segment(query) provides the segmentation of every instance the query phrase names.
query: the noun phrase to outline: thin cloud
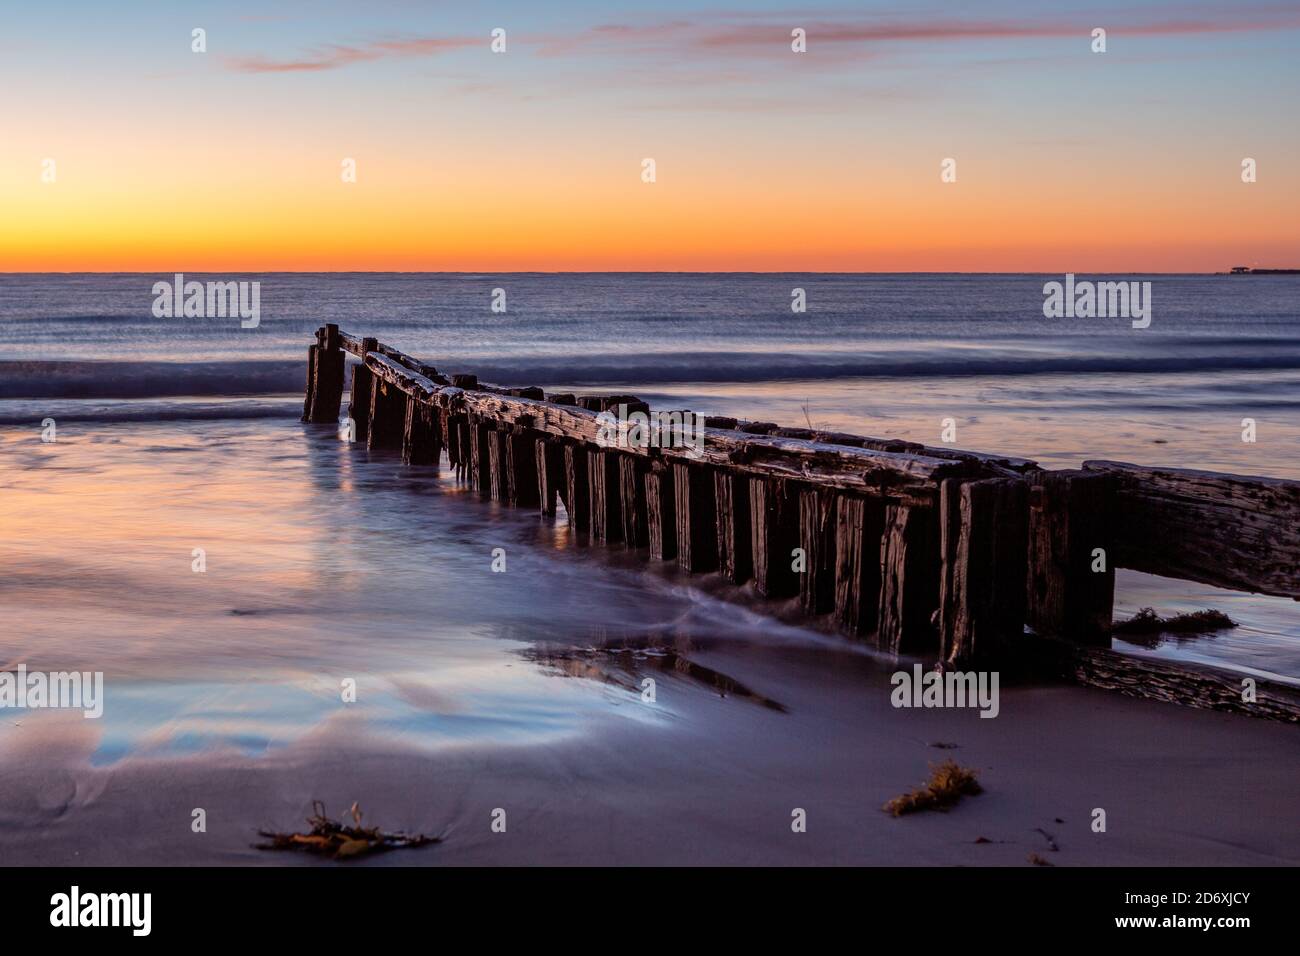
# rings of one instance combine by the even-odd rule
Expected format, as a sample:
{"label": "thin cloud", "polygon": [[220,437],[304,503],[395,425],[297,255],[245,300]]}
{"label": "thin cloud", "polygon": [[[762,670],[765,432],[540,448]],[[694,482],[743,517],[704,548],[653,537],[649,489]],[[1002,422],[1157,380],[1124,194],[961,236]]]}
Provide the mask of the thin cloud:
{"label": "thin cloud", "polygon": [[[734,15],[644,23],[607,23],[564,35],[520,37],[520,46],[544,57],[581,55],[653,56],[688,49],[735,56],[767,55],[788,48],[792,24],[806,28],[810,50],[821,48],[848,56],[851,46],[860,48],[904,43],[973,41],[1087,36],[1096,17],[1044,20],[899,18],[825,17],[811,23],[792,13],[777,21],[771,17],[741,22]],[[431,56],[487,44],[485,37],[414,37],[318,46],[297,57],[277,58],[256,54],[223,58],[226,68],[236,72],[273,73],[328,71],[386,58]],[[1123,14],[1108,15],[1106,27],[1113,36],[1170,36],[1286,30],[1300,28],[1300,8],[1245,5],[1224,13],[1199,12],[1167,19],[1126,22]]]}
{"label": "thin cloud", "polygon": [[[1002,40],[1023,38],[1088,36],[1096,16],[1034,21],[1030,20],[835,18],[828,17],[810,22],[802,15],[790,14],[777,21],[767,17],[757,22],[677,21],[648,24],[604,24],[572,35],[545,39],[538,52],[546,56],[568,55],[585,50],[602,53],[655,52],[693,48],[733,54],[760,53],[782,50],[789,44],[791,29],[796,26],[806,29],[809,47],[933,41]],[[1203,14],[1127,23],[1121,14],[1108,17],[1107,29],[1116,36],[1170,36],[1300,29],[1300,8],[1239,7],[1221,15]]]}
{"label": "thin cloud", "polygon": [[360,45],[333,44],[314,48],[299,58],[278,59],[257,55],[224,57],[225,68],[235,72],[260,73],[314,72],[338,69],[358,63],[393,57],[409,57],[430,56],[483,44],[482,38],[456,37],[415,37],[379,40]]}

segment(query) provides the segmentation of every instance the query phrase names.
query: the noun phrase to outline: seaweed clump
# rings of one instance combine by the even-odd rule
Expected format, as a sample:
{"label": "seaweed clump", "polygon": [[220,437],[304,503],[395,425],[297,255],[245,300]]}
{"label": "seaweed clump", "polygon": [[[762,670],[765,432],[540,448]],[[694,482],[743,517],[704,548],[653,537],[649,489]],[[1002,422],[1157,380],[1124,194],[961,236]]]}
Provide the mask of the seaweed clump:
{"label": "seaweed clump", "polygon": [[1132,618],[1115,624],[1112,629],[1115,633],[1153,634],[1165,632],[1187,634],[1204,633],[1238,626],[1228,615],[1216,609],[1207,609],[1188,614],[1179,614],[1168,617],[1161,617],[1152,607],[1144,607]]}
{"label": "seaweed clump", "polygon": [[394,849],[417,847],[441,842],[441,838],[418,834],[410,835],[398,832],[385,832],[376,827],[362,826],[362,812],[355,801],[349,811],[354,825],[348,826],[326,816],[321,801],[313,801],[313,814],[306,819],[312,825],[309,833],[278,833],[259,830],[259,834],[270,842],[253,845],[259,850],[300,850],[326,856],[332,859],[346,859]]}
{"label": "seaweed clump", "polygon": [[885,811],[897,816],[924,810],[945,810],[966,795],[975,795],[982,792],[982,788],[978,782],[976,772],[960,766],[950,759],[931,767],[931,778],[925,786],[889,800],[883,807]]}

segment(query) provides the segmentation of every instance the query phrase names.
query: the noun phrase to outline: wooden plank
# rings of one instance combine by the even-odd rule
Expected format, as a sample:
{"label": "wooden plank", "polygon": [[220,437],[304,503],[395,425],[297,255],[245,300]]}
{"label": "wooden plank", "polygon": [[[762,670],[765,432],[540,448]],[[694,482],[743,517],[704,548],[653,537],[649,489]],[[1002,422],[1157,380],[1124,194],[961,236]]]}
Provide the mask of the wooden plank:
{"label": "wooden plank", "polygon": [[[365,338],[338,331],[338,326],[332,326],[340,348],[356,356],[364,361],[369,354],[376,353],[411,371],[433,380],[442,385],[450,384],[446,378],[437,372],[436,368],[392,347],[379,343],[375,338]],[[332,327],[327,325],[327,330]]]}
{"label": "wooden plank", "polygon": [[753,568],[749,487],[749,477],[719,469],[714,471],[715,515],[719,573],[733,584],[743,584],[753,576]]}
{"label": "wooden plank", "polygon": [[313,359],[314,388],[307,420],[314,423],[325,423],[338,426],[345,374],[345,357],[342,350],[314,347],[316,350]]}
{"label": "wooden plank", "polygon": [[708,470],[698,465],[673,462],[672,466],[676,522],[677,560],[679,567],[692,574],[717,570],[715,496],[712,478]]}
{"label": "wooden plank", "polygon": [[438,465],[440,452],[439,429],[434,407],[412,396],[406,396],[406,409],[402,445],[402,458],[404,463],[411,465]]}
{"label": "wooden plank", "polygon": [[536,446],[537,434],[528,429],[518,429],[504,436],[504,444],[507,461],[508,494],[507,499],[511,504],[520,507],[535,508],[539,506],[539,478]]}
{"label": "wooden plank", "polygon": [[799,600],[805,612],[811,615],[822,614],[833,610],[835,597],[835,515],[836,511],[835,496],[830,490],[819,488],[802,488],[799,492],[800,535],[799,546],[803,552],[803,571],[800,576]]}
{"label": "wooden plank", "polygon": [[799,547],[799,500],[792,483],[781,479],[749,478],[751,533],[751,550],[753,562],[755,588],[760,595],[771,598],[791,597],[799,592],[800,577],[792,568],[795,548]]}
{"label": "wooden plank", "polygon": [[505,437],[501,431],[489,427],[485,434],[488,455],[486,485],[492,500],[504,502],[508,500],[509,478],[508,480],[506,453],[504,445]]}
{"label": "wooden plank", "polygon": [[[1113,612],[1115,569],[1119,557],[1112,543],[1112,531],[1120,528],[1114,523],[1113,480],[1106,472],[1069,471],[1040,472],[1031,477],[1027,593],[1027,620],[1037,634],[1059,636],[1083,643],[1109,647]],[[1168,545],[1153,538],[1143,543],[1145,548],[1162,549]]]}
{"label": "wooden plank", "polygon": [[938,528],[934,509],[888,504],[885,510],[881,557],[882,579],[876,642],[879,648],[891,654],[934,654],[939,648],[933,618],[938,607],[940,571]]}
{"label": "wooden plank", "polygon": [[[836,487],[911,503],[934,505],[937,494],[937,481],[945,477],[982,477],[981,467],[971,462],[816,443],[770,435],[753,435],[737,431],[705,428],[703,449],[622,449],[624,453],[648,455],[653,451],[670,461],[729,468],[748,475],[806,480],[828,487]],[[595,412],[578,407],[562,406],[487,392],[459,391],[449,400],[464,409],[507,424],[523,420],[536,430],[574,441],[597,445],[601,428]]]}
{"label": "wooden plank", "polygon": [[955,666],[991,665],[1006,659],[1013,648],[1022,643],[1026,610],[1026,573],[1028,557],[1028,484],[1022,479],[989,479],[972,482],[946,481],[942,484],[938,519],[940,523],[940,550],[942,559],[939,628],[941,658]]}
{"label": "wooden plank", "polygon": [[840,494],[836,501],[835,528],[835,549],[834,608],[836,620],[845,631],[857,637],[873,633],[878,625],[881,578],[881,545],[884,527],[884,505],[878,500]]}
{"label": "wooden plank", "polygon": [[478,491],[481,497],[491,497],[493,472],[489,444],[489,437],[493,432],[491,424],[478,416],[469,416],[467,430],[470,441],[468,460],[468,475],[471,487]]}
{"label": "wooden plank", "polygon": [[587,532],[590,527],[590,499],[587,450],[585,446],[571,443],[565,443],[564,450],[566,498],[565,502],[570,524],[576,531]]}
{"label": "wooden plank", "polygon": [[589,492],[592,540],[609,543],[622,540],[621,494],[618,464],[618,453],[591,448],[587,453],[589,481]]}
{"label": "wooden plank", "polygon": [[310,422],[316,387],[317,375],[317,357],[321,347],[314,344],[308,347],[307,354],[306,380],[303,413],[300,421],[305,422]]}
{"label": "wooden plank", "polygon": [[[1127,695],[1199,708],[1217,710],[1300,725],[1300,689],[1281,682],[1197,663],[1136,656],[1101,648],[1070,645],[1067,652],[1067,675],[1082,684],[1114,691]],[[1255,684],[1255,700],[1244,700],[1243,682],[1248,676]]]}
{"label": "wooden plank", "polygon": [[367,441],[367,447],[372,450],[385,449],[400,450],[405,419],[406,394],[393,384],[377,377],[373,380],[370,392],[370,406]]}
{"label": "wooden plank", "polygon": [[1116,476],[1113,560],[1118,566],[1225,588],[1300,599],[1300,481],[1182,469],[1146,467],[1122,462],[1085,461],[1084,470]]}
{"label": "wooden plank", "polygon": [[540,511],[543,515],[551,516],[557,514],[557,499],[565,500],[567,510],[567,492],[565,486],[565,466],[563,446],[550,437],[538,435],[534,440],[536,467],[538,482],[538,503]]}
{"label": "wooden plank", "polygon": [[464,415],[453,415],[443,407],[442,420],[446,422],[447,444],[447,464],[456,470],[456,477],[463,480],[469,467],[469,418]]}
{"label": "wooden plank", "polygon": [[647,530],[651,559],[661,561],[675,560],[677,553],[675,489],[671,466],[661,461],[653,461],[645,477],[647,513]]}
{"label": "wooden plank", "polygon": [[619,473],[620,497],[620,516],[623,540],[630,547],[639,548],[649,545],[648,510],[646,487],[647,460],[638,456],[622,454],[616,456]]}
{"label": "wooden plank", "polygon": [[370,368],[376,378],[407,394],[411,394],[425,401],[433,402],[443,389],[437,382],[418,373],[413,372],[376,352],[371,352],[365,359],[366,367]]}
{"label": "wooden plank", "polygon": [[[933,455],[873,448],[880,440],[854,438],[854,446],[806,440],[820,434],[810,429],[779,429],[770,435],[752,434],[736,429],[707,428],[703,449],[627,449],[629,453],[648,455],[661,452],[666,459],[734,469],[751,476],[805,479],[827,487],[842,488],[913,504],[934,505],[938,481],[948,477],[974,478],[1005,474],[1006,468],[1033,465],[1024,460],[931,448]],[[588,396],[578,400],[586,409],[486,391],[473,375],[452,376],[453,387],[441,386],[444,376],[425,376],[397,360],[386,358],[375,343],[365,359],[381,358],[441,389],[443,403],[453,403],[456,409],[511,424],[524,420],[541,432],[595,445],[601,429],[595,412],[625,404],[629,410],[648,407],[633,396]],[[431,368],[404,356],[403,360],[427,370]]]}
{"label": "wooden plank", "polygon": [[349,418],[353,423],[353,438],[357,443],[367,443],[373,376],[372,371],[364,365],[356,365],[352,371],[351,399],[348,412]]}

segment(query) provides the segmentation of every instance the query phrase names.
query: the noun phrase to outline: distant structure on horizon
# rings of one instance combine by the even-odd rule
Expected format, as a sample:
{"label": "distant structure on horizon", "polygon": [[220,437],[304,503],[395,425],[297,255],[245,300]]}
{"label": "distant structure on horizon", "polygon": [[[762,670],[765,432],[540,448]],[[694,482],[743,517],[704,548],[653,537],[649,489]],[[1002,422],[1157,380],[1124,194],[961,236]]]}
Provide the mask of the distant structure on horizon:
{"label": "distant structure on horizon", "polygon": [[1233,275],[1240,275],[1281,274],[1300,274],[1300,269],[1265,269],[1253,268],[1245,266],[1233,266],[1228,274]]}

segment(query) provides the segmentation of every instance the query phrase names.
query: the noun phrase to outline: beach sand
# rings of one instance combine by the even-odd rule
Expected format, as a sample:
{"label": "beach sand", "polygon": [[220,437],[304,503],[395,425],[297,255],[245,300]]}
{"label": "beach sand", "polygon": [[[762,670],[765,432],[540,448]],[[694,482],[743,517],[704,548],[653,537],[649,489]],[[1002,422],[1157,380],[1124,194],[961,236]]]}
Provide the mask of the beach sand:
{"label": "beach sand", "polygon": [[[1296,793],[1300,791],[1300,754],[1295,727],[1255,719],[1187,709],[1073,687],[1004,688],[999,717],[981,720],[974,711],[893,709],[885,667],[869,659],[843,660],[831,677],[814,655],[785,653],[699,654],[699,662],[781,695],[786,714],[740,698],[685,693],[672,719],[653,725],[616,714],[577,738],[551,744],[449,747],[435,754],[395,747],[345,711],[274,755],[255,759],[215,752],[180,760],[129,759],[94,768],[95,722],[68,713],[6,738],[0,753],[0,859],[6,864],[321,864],[317,857],[255,850],[256,829],[298,830],[316,798],[336,817],[358,800],[371,825],[444,835],[442,845],[388,853],[360,865],[595,864],[747,864],[1028,865],[1031,853],[1059,866],[1183,865],[1294,865],[1300,862]],[[929,764],[950,757],[978,772],[985,791],[950,810],[895,818],[880,809],[886,800],[923,782]],[[791,832],[792,809],[807,811],[807,832]],[[191,812],[206,810],[207,832],[191,832]],[[1106,810],[1106,833],[1090,829],[1094,808]],[[492,832],[493,810],[506,810],[506,833]]]}

